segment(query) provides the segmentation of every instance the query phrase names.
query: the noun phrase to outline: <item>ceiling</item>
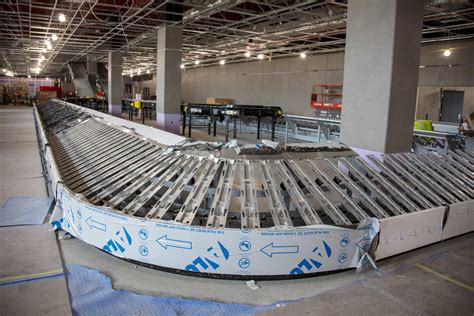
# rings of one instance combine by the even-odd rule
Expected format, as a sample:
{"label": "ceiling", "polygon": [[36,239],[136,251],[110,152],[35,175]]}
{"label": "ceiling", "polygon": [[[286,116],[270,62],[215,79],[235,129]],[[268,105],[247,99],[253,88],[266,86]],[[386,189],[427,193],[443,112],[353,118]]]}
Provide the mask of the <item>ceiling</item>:
{"label": "ceiling", "polygon": [[[312,54],[343,50],[345,42],[347,1],[341,0],[316,1],[312,0],[262,1],[222,0],[213,1],[195,0],[173,1],[123,0],[0,0],[0,67],[21,76],[25,76],[37,70],[41,54],[44,58],[39,67],[41,71],[40,75],[53,76],[66,68],[69,62],[85,60],[86,56],[105,63],[108,50],[122,51],[124,55],[124,72],[137,71],[154,71],[156,64],[157,29],[165,25],[183,26],[183,63],[188,67],[196,67],[194,60],[200,60],[199,67],[217,63],[221,60],[236,62],[256,58],[258,54],[274,58],[298,55],[303,52]],[[423,29],[423,43],[474,38],[474,0],[432,0],[426,2]],[[58,19],[60,12],[66,16],[66,21],[61,23]],[[44,51],[48,38],[52,48]],[[252,52],[250,57],[243,56],[246,51]],[[50,40],[54,33],[58,40]]]}

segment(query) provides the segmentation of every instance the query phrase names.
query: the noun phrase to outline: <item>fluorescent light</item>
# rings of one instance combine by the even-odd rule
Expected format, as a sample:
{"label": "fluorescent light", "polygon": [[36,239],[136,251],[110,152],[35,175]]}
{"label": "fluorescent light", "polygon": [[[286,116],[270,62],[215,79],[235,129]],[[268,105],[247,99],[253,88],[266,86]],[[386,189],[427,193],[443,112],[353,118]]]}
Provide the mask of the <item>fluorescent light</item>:
{"label": "fluorescent light", "polygon": [[248,51],[246,51],[244,55],[245,57],[249,58],[251,55],[252,54]]}
{"label": "fluorescent light", "polygon": [[197,59],[194,63],[196,64],[194,65],[199,65],[200,63],[199,59],[198,61]]}
{"label": "fluorescent light", "polygon": [[180,66],[181,69],[184,69],[185,67],[184,63],[183,65],[182,63]]}
{"label": "fluorescent light", "polygon": [[227,62],[224,60],[220,60],[219,64],[220,62],[220,65],[223,65]]}
{"label": "fluorescent light", "polygon": [[56,34],[52,34],[51,39],[54,41],[58,40],[58,36]]}
{"label": "fluorescent light", "polygon": [[303,52],[301,54],[300,52],[300,57],[304,59],[306,58],[306,54],[307,53]]}
{"label": "fluorescent light", "polygon": [[66,21],[66,16],[62,13],[60,13],[58,17],[59,21],[62,23]]}
{"label": "fluorescent light", "polygon": [[451,52],[449,48],[445,50],[444,50],[443,54],[445,57],[449,57],[451,54]]}
{"label": "fluorescent light", "polygon": [[262,54],[258,54],[257,57],[258,59],[263,60],[265,56]]}

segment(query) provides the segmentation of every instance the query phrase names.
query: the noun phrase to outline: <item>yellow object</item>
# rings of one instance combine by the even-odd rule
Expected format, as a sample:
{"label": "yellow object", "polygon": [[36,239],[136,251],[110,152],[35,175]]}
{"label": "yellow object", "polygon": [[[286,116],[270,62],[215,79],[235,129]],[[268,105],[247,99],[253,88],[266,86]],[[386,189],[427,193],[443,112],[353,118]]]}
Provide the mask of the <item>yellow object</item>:
{"label": "yellow object", "polygon": [[141,101],[137,100],[135,100],[133,104],[134,107],[138,109],[142,108],[141,107]]}
{"label": "yellow object", "polygon": [[427,120],[416,120],[414,123],[414,129],[417,130],[422,130],[433,131],[433,127],[431,121]]}

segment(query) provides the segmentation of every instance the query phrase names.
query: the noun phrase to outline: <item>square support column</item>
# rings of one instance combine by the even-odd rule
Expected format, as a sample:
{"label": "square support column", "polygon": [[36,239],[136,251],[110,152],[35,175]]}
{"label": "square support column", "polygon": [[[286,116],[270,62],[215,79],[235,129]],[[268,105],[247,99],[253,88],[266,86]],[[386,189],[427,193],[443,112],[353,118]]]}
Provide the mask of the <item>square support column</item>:
{"label": "square support column", "polygon": [[341,141],[352,148],[387,153],[409,151],[411,147],[418,80],[422,25],[424,4],[424,0],[349,0],[344,72],[343,107],[342,112]]}
{"label": "square support column", "polygon": [[92,56],[88,55],[87,54],[86,61],[86,68],[87,72],[88,80],[94,93],[96,92],[97,69],[97,62],[94,60],[93,60]]}
{"label": "square support column", "polygon": [[108,113],[117,117],[121,117],[122,113],[122,56],[121,52],[115,52],[109,51],[108,54]]}
{"label": "square support column", "polygon": [[156,80],[157,84],[156,91],[156,102],[157,126],[161,129],[176,134],[180,134],[181,96],[181,71],[180,67],[181,61],[182,31],[182,27],[174,27],[168,26],[161,28],[158,32],[157,61],[157,75]]}

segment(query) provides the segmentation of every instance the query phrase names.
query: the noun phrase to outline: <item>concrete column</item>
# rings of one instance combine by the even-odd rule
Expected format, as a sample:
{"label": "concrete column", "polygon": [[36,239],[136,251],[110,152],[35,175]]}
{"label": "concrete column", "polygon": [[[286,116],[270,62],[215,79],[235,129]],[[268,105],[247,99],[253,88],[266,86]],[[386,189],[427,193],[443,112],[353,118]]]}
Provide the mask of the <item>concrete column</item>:
{"label": "concrete column", "polygon": [[94,60],[93,60],[92,56],[87,55],[86,62],[86,67],[88,80],[90,84],[93,91],[97,93],[96,89],[97,69],[97,62]]}
{"label": "concrete column", "polygon": [[424,0],[349,0],[345,55],[341,141],[352,148],[386,153],[410,151],[411,145],[418,79]]}
{"label": "concrete column", "polygon": [[108,54],[108,113],[116,116],[121,117],[122,111],[122,56],[121,52],[115,52],[109,51]]}
{"label": "concrete column", "polygon": [[157,124],[158,128],[177,134],[180,134],[180,116],[181,94],[181,70],[180,68],[181,60],[182,31],[181,27],[172,27],[168,26],[161,28],[158,32],[157,60],[156,93],[156,102]]}
{"label": "concrete column", "polygon": [[86,60],[87,64],[86,66],[87,70],[87,73],[91,75],[91,74],[96,75],[97,73],[97,63],[93,58],[93,57],[88,55]]}

